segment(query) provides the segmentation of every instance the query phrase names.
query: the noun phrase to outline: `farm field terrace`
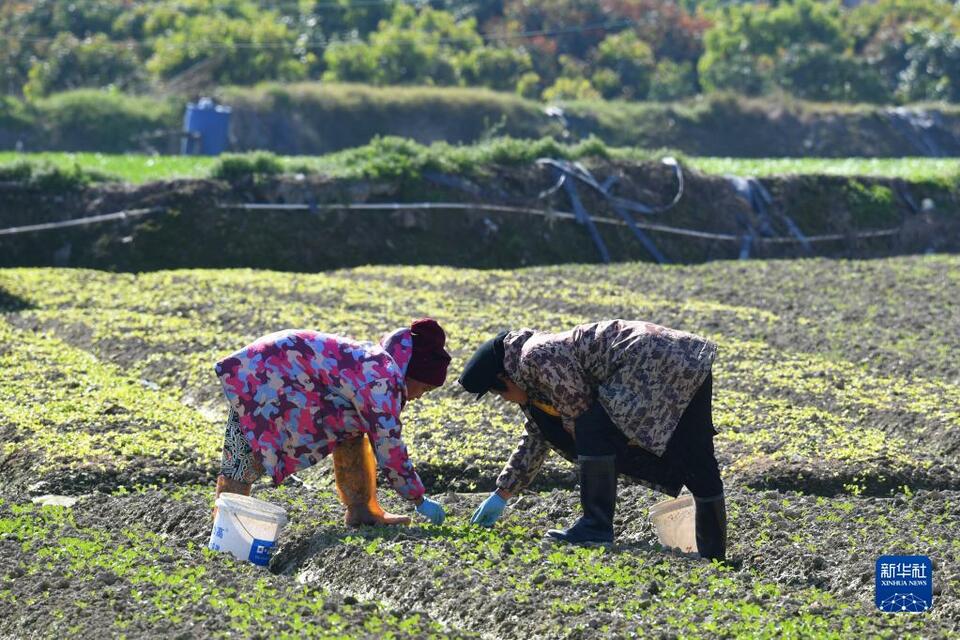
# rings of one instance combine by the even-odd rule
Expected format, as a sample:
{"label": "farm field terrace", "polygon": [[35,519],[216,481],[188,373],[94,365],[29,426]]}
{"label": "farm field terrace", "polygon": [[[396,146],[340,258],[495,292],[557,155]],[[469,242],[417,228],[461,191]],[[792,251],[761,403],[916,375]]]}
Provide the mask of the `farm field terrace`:
{"label": "farm field terrace", "polygon": [[[721,175],[729,174],[762,177],[791,174],[798,175],[831,175],[853,177],[901,178],[910,181],[960,181],[960,164],[953,159],[919,158],[723,158],[686,156],[679,154],[684,164],[703,173]],[[0,167],[22,161],[47,162],[64,170],[76,168],[99,172],[115,179],[134,184],[159,180],[207,178],[218,164],[218,158],[190,156],[155,156],[151,155],[53,152],[28,153],[0,152]],[[541,155],[550,155],[551,150],[567,156],[579,157],[579,148],[594,154],[598,148],[611,157],[627,160],[649,158],[655,153],[638,149],[607,147],[598,141],[585,146],[548,144],[546,140],[531,144],[527,141],[503,139],[469,146],[456,146],[440,143],[428,147],[407,141],[410,152],[432,156],[439,164],[478,165],[494,160],[502,162],[521,152],[513,147],[520,146],[526,154],[539,143],[543,148]],[[378,143],[359,149],[319,156],[280,156],[279,160],[283,170],[293,173],[307,171],[337,176],[351,176],[380,153]]]}
{"label": "farm field terrace", "polygon": [[[479,271],[431,267],[369,267],[314,274],[237,270],[186,270],[130,274],[58,269],[0,269],[0,501],[0,598],[10,613],[0,621],[0,636],[206,635],[350,637],[580,637],[642,635],[673,637],[947,637],[960,633],[960,468],[956,465],[960,442],[960,258],[928,256],[853,262],[820,260],[731,262],[666,268],[642,263]],[[403,435],[428,489],[450,514],[443,526],[421,524],[401,529],[345,529],[327,463],[300,475],[306,484],[256,485],[254,495],[284,505],[291,517],[269,572],[205,550],[225,409],[211,363],[262,334],[286,327],[316,328],[369,339],[422,315],[435,316],[448,330],[452,380],[476,345],[503,328],[527,326],[553,331],[608,316],[643,319],[706,335],[719,343],[714,402],[718,452],[728,489],[731,569],[707,564],[660,550],[646,512],[662,496],[622,482],[616,519],[618,543],[612,550],[554,547],[539,540],[545,528],[571,523],[578,509],[573,466],[552,457],[536,482],[489,532],[467,525],[522,431],[518,413],[492,400],[472,402],[451,384],[406,407]],[[883,615],[873,608],[874,563],[880,554],[928,554],[934,560],[935,602],[921,615]],[[30,501],[43,493],[79,497],[73,506],[41,506]],[[385,506],[408,512],[387,487],[380,487]]]}

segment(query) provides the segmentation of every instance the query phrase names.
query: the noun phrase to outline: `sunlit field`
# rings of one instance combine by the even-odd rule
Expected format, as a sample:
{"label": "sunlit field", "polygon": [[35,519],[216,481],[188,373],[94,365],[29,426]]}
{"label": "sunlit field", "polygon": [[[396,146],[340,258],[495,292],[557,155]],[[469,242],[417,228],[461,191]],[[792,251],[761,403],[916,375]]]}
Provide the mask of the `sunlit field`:
{"label": "sunlit field", "polygon": [[[115,634],[247,634],[268,624],[282,635],[401,637],[496,635],[541,638],[664,634],[682,637],[722,634],[756,637],[947,637],[960,625],[957,522],[960,517],[960,369],[958,363],[960,260],[950,257],[916,257],[866,261],[729,262],[682,268],[635,264],[479,271],[432,267],[370,267],[315,274],[238,270],[162,271],[138,275],[79,270],[11,269],[0,272],[0,426],[3,432],[0,543],[9,561],[0,582],[0,599],[14,614],[7,631],[62,635],[94,624]],[[729,496],[731,569],[678,556],[659,548],[646,509],[661,497],[637,486],[621,486],[613,550],[556,547],[540,542],[544,529],[568,523],[578,510],[573,467],[552,457],[534,485],[490,532],[468,526],[469,515],[485,496],[523,427],[517,413],[492,400],[472,402],[449,385],[406,408],[404,436],[429,492],[445,505],[450,516],[441,527],[417,523],[406,529],[345,529],[326,463],[279,488],[257,484],[253,494],[284,506],[291,517],[269,572],[205,550],[225,409],[212,362],[262,334],[285,327],[319,328],[370,340],[421,315],[435,316],[448,330],[454,376],[476,344],[503,328],[527,326],[553,330],[604,317],[640,318],[701,333],[719,342],[714,403],[718,451]],[[884,615],[873,607],[873,563],[881,553],[918,553],[935,559],[937,593],[932,610],[921,616]],[[35,506],[31,495],[67,493],[82,495],[73,507]],[[384,504],[405,513],[408,508],[382,486]]]}

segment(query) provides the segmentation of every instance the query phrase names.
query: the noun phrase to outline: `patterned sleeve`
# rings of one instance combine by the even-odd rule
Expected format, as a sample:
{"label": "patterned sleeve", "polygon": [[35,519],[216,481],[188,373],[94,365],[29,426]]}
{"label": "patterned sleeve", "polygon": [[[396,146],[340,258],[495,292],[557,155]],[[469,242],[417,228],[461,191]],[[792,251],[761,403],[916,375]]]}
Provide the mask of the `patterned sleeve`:
{"label": "patterned sleeve", "polygon": [[534,479],[539,472],[550,450],[546,441],[536,428],[528,421],[525,432],[516,449],[509,459],[496,481],[496,486],[510,493],[515,494],[527,487]]}
{"label": "patterned sleeve", "polygon": [[409,458],[407,448],[401,437],[401,422],[399,418],[401,392],[399,388],[388,380],[381,379],[373,382],[358,391],[354,404],[360,417],[369,429],[368,433],[379,466],[386,476],[393,488],[404,498],[411,501],[417,500],[426,493],[421,480]]}

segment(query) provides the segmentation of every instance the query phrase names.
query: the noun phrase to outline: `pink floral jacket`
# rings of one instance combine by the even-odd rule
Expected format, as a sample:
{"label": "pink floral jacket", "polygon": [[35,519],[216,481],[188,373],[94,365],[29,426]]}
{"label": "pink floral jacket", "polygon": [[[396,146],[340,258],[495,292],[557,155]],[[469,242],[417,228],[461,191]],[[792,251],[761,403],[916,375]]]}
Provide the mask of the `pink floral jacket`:
{"label": "pink floral jacket", "polygon": [[311,466],[330,453],[340,441],[363,435],[370,437],[378,463],[395,489],[407,500],[416,500],[424,494],[424,487],[409,458],[401,433],[400,413],[406,400],[405,372],[412,353],[412,339],[409,329],[401,329],[385,337],[379,345],[355,341],[349,338],[306,330],[286,330],[267,335],[218,362],[215,368],[228,402],[238,414],[241,428],[250,443],[256,459],[277,485],[292,474]]}

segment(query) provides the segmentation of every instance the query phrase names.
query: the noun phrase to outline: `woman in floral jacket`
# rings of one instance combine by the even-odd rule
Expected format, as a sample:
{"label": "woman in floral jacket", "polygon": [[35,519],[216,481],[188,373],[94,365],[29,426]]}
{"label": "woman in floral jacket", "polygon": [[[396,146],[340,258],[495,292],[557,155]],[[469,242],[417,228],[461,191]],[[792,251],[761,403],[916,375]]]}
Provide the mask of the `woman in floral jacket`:
{"label": "woman in floral jacket", "polygon": [[645,322],[610,320],[577,326],[563,333],[546,333],[528,329],[506,332],[485,343],[471,358],[459,380],[466,390],[482,394],[491,389],[506,400],[519,404],[526,417],[526,432],[497,480],[497,489],[474,514],[473,522],[490,527],[499,517],[508,498],[526,487],[535,478],[550,448],[579,465],[583,516],[570,529],[548,531],[550,538],[573,543],[605,543],[613,541],[613,520],[618,472],[675,497],[685,485],[695,497],[697,546],[702,557],[725,559],[726,521],[723,486],[713,448],[714,429],[711,416],[712,371],[717,345],[698,336]]}
{"label": "woman in floral jacket", "polygon": [[[368,437],[379,465],[397,493],[416,504],[416,511],[438,525],[444,518],[444,509],[437,503],[424,497],[425,490],[401,438],[400,413],[405,403],[443,384],[450,358],[444,347],[446,334],[433,319],[421,319],[384,337],[378,345],[309,330],[286,330],[266,335],[217,363],[215,368],[230,406],[222,463],[216,494],[226,491],[248,495],[253,482],[265,472],[277,486],[292,474],[315,464],[342,445]],[[389,524],[408,520],[381,512],[373,517],[376,522]],[[347,522],[364,521],[350,509],[364,509],[364,504],[347,504]],[[343,464],[336,464],[338,486],[342,484]],[[362,477],[347,479],[352,483],[362,481]],[[358,467],[355,473],[367,475]]]}

